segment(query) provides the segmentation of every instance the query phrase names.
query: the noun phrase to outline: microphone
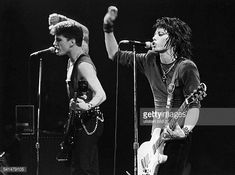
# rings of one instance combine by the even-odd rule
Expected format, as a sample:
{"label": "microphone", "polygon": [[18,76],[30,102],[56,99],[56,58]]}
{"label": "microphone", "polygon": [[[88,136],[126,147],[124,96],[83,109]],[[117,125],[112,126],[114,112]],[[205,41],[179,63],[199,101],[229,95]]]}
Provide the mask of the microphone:
{"label": "microphone", "polygon": [[143,46],[147,49],[153,48],[152,47],[152,42],[148,41],[147,42],[143,42],[131,40],[123,40],[118,43],[120,44],[125,44],[138,45]]}
{"label": "microphone", "polygon": [[42,55],[40,54],[47,53],[54,53],[55,52],[55,48],[53,47],[49,47],[49,48],[35,52],[34,52],[31,54],[29,55],[31,56]]}

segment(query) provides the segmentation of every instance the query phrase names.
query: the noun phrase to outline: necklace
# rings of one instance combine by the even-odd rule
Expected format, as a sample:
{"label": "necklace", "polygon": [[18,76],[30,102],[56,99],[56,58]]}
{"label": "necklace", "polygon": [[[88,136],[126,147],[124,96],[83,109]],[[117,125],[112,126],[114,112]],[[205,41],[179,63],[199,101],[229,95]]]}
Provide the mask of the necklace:
{"label": "necklace", "polygon": [[165,71],[162,64],[159,65],[161,65],[162,73],[163,73],[162,77],[162,81],[165,83],[166,82],[166,78],[168,77],[166,77],[169,72],[171,71],[174,66],[176,62],[175,62]]}

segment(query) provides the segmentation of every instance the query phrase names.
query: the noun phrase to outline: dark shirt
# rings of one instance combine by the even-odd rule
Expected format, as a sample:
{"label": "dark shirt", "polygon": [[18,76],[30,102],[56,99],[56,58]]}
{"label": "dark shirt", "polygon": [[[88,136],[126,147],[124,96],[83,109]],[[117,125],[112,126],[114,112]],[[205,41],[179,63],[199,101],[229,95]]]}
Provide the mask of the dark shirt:
{"label": "dark shirt", "polygon": [[[158,53],[150,51],[146,53],[140,53],[136,54],[136,65],[137,69],[141,71],[147,78],[151,88],[154,99],[155,110],[157,110],[161,108],[165,108],[166,106],[167,97],[168,93],[167,92],[167,88],[171,81],[174,71],[176,67],[176,63],[174,66],[169,72],[166,76],[166,82],[163,82],[162,77],[161,63],[163,67],[172,66],[170,65],[164,65],[160,62],[160,58]],[[179,68],[177,77],[175,83],[175,89],[173,95],[172,108],[177,108],[181,106],[187,96],[189,95],[199,86],[200,82],[199,73],[197,68],[194,62],[190,60],[181,58],[178,62],[182,61]],[[119,51],[115,54],[114,59],[119,61],[120,64],[129,66],[133,67],[133,52],[125,51]],[[195,103],[190,104],[189,108],[196,107],[200,107],[200,104],[195,102]]]}
{"label": "dark shirt", "polygon": [[67,85],[67,87],[69,98],[74,98],[74,92],[77,92],[77,97],[82,98],[85,102],[89,102],[92,98],[93,94],[92,90],[89,88],[88,83],[80,73],[78,69],[78,65],[83,62],[86,62],[92,65],[94,69],[95,70],[96,70],[95,66],[90,57],[88,56],[90,55],[83,54],[79,56],[79,57],[75,62],[73,65],[72,69],[71,78],[68,74],[67,77],[67,81],[66,79]]}

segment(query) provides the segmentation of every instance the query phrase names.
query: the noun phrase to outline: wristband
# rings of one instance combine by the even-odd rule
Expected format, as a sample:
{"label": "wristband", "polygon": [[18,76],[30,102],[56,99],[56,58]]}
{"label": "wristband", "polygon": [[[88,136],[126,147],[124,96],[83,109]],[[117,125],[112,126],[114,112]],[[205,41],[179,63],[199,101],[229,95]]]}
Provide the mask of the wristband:
{"label": "wristband", "polygon": [[114,24],[107,23],[106,25],[104,22],[103,26],[103,30],[105,33],[109,33],[113,32],[113,28],[114,30],[113,25]]}

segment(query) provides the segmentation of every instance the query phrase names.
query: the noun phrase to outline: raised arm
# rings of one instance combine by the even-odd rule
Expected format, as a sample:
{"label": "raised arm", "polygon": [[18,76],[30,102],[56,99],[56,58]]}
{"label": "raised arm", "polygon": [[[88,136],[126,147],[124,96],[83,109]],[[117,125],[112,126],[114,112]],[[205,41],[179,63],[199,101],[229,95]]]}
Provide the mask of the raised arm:
{"label": "raised arm", "polygon": [[117,16],[118,10],[116,7],[112,6],[110,6],[104,18],[103,24],[103,28],[104,32],[105,42],[106,50],[110,59],[113,59],[113,57],[118,50],[118,44],[115,37],[113,32],[113,28],[114,22]]}

